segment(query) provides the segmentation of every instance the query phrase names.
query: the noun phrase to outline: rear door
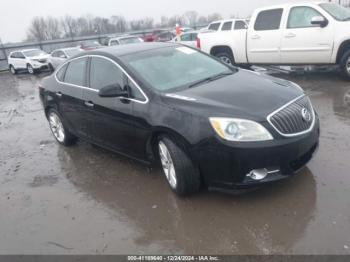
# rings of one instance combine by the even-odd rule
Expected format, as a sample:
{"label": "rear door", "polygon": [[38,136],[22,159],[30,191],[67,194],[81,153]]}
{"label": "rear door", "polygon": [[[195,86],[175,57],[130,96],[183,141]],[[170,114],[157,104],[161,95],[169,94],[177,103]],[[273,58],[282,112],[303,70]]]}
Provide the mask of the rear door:
{"label": "rear door", "polygon": [[333,48],[334,30],[334,25],[333,20],[329,20],[329,24],[325,27],[321,27],[317,25],[312,25],[311,22],[312,18],[317,17],[322,17],[326,19],[319,11],[312,7],[308,6],[298,6],[290,8],[288,18],[283,34],[281,48],[281,62],[288,64],[305,64],[330,63]]}
{"label": "rear door", "polygon": [[281,24],[283,12],[283,8],[275,8],[277,9],[263,10],[257,13],[255,19],[253,17],[252,21],[255,21],[255,24],[249,27],[248,33],[247,46],[247,53],[249,62],[255,64],[280,64],[280,53],[281,37],[282,33]]}
{"label": "rear door", "polygon": [[[136,146],[138,139],[136,139],[138,131],[137,119],[133,115],[133,106],[137,98],[131,98],[135,96],[132,91],[132,85],[124,72],[114,61],[102,56],[92,56],[90,62],[90,80],[89,89],[85,89],[83,96],[85,104],[85,116],[88,122],[88,128],[91,139],[96,143],[116,151],[125,153],[139,158],[143,158],[138,150],[139,146]],[[98,92],[101,88],[114,84],[118,84],[124,88],[130,89],[131,99],[119,98],[103,98],[98,96]]]}
{"label": "rear door", "polygon": [[65,65],[57,72],[56,77],[59,84],[59,88],[56,92],[55,95],[58,102],[58,109],[60,113],[68,124],[74,131],[78,136],[83,137],[87,137],[88,135],[86,129],[86,122],[83,116],[84,111],[83,94],[83,90],[87,88],[87,81],[86,74],[88,57],[81,57],[73,60]]}

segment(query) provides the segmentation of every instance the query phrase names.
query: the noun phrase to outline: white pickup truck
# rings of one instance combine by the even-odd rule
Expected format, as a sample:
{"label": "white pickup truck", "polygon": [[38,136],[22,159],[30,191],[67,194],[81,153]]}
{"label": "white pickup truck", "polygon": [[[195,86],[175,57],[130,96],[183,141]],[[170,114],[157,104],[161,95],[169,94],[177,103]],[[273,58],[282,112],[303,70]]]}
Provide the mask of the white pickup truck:
{"label": "white pickup truck", "polygon": [[346,78],[350,80],[350,10],[339,5],[326,2],[309,2],[305,3],[297,3],[287,4],[257,9],[252,16],[248,28],[230,31],[220,31],[204,32],[198,35],[197,43],[197,47],[207,53],[215,56],[227,63],[244,66],[257,65],[319,65],[336,64],[340,65],[341,71]]}

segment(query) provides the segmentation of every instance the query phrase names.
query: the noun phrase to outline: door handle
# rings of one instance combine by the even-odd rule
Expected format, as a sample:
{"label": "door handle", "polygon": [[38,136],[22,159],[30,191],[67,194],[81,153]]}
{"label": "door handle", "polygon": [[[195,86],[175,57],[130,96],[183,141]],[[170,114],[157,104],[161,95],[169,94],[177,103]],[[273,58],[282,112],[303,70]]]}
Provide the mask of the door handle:
{"label": "door handle", "polygon": [[291,38],[296,37],[296,34],[292,33],[288,33],[290,34],[285,35],[285,38]]}
{"label": "door handle", "polygon": [[254,35],[250,38],[253,39],[260,39],[260,36],[258,35]]}
{"label": "door handle", "polygon": [[87,106],[92,108],[93,106],[94,108],[94,103],[90,101],[85,101],[84,105],[85,104]]}
{"label": "door handle", "polygon": [[62,97],[63,94],[60,92],[56,92],[56,94],[59,98]]}

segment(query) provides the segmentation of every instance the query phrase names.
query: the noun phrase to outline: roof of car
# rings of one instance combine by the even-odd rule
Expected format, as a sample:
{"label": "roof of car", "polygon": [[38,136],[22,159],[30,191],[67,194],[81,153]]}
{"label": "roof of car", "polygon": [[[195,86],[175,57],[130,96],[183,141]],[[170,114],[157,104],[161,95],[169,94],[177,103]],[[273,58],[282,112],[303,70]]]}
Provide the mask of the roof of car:
{"label": "roof of car", "polygon": [[118,57],[135,53],[143,52],[147,51],[166,47],[179,46],[178,44],[169,42],[145,42],[141,43],[137,43],[129,45],[122,45],[107,47],[101,48],[97,50],[82,53],[80,56],[89,55],[100,55],[107,54]]}
{"label": "roof of car", "polygon": [[330,3],[326,1],[305,1],[303,2],[293,2],[282,4],[266,6],[259,8],[256,9],[255,12],[258,12],[262,10],[273,9],[282,8],[286,8],[295,6],[312,5],[318,5],[324,3]]}

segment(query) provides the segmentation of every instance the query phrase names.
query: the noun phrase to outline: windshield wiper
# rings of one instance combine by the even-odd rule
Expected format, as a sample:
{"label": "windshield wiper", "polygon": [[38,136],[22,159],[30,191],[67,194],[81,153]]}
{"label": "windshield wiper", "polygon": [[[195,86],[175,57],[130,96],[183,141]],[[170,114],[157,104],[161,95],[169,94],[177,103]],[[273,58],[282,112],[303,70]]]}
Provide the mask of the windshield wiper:
{"label": "windshield wiper", "polygon": [[205,78],[201,80],[197,81],[193,83],[188,86],[190,88],[200,85],[204,83],[213,81],[229,75],[231,75],[234,73],[232,72],[223,72],[225,73],[221,73],[214,76]]}

